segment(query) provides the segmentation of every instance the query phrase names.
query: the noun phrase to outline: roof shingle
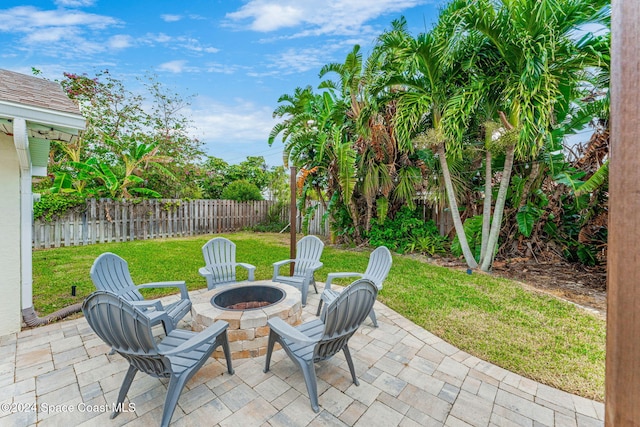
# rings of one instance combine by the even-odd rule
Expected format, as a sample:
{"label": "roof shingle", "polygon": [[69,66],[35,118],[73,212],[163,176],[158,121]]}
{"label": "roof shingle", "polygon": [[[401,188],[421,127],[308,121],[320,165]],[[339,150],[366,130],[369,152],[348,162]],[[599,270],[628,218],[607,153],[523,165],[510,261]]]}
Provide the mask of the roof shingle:
{"label": "roof shingle", "polygon": [[70,99],[66,95],[59,84],[45,79],[31,76],[2,69],[0,69],[0,101],[5,101],[17,103],[28,106],[37,107],[69,113],[76,114],[80,114],[78,106]]}

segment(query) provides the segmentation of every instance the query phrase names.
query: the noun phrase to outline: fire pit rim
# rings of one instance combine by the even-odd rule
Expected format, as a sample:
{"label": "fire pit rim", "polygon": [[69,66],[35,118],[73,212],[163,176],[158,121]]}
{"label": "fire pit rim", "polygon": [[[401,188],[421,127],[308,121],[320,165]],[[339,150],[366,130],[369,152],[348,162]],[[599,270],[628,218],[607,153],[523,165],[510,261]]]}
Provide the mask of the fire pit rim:
{"label": "fire pit rim", "polygon": [[[278,304],[287,298],[287,292],[280,287],[264,284],[242,284],[242,286],[235,286],[224,289],[212,296],[209,303],[215,308],[221,310],[233,312],[241,312],[262,310]],[[224,307],[214,302],[215,299],[226,293],[233,292],[238,292],[247,288],[268,288],[281,294],[280,298],[272,302],[268,305],[252,308],[237,309]]]}

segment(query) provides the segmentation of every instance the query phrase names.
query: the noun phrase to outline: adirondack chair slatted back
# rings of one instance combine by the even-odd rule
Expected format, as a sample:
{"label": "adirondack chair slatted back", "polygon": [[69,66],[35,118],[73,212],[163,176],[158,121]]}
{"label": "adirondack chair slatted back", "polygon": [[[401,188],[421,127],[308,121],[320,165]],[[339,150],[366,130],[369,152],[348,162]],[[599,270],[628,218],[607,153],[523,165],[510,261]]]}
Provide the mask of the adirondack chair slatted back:
{"label": "adirondack chair slatted back", "polygon": [[132,301],[141,301],[145,299],[137,289],[130,275],[127,261],[111,252],[107,252],[100,255],[94,262],[90,271],[90,276],[97,289],[111,292],[122,296],[126,299]]}
{"label": "adirondack chair slatted back", "polygon": [[382,284],[389,272],[392,264],[392,257],[389,249],[384,246],[380,246],[371,253],[368,265],[364,275],[368,279],[372,280],[379,290],[382,288]]}
{"label": "adirondack chair slatted back", "polygon": [[227,283],[236,281],[236,244],[226,238],[218,237],[212,239],[202,246],[202,250],[206,266],[213,275],[212,279],[214,283]]}
{"label": "adirondack chair slatted back", "polygon": [[327,307],[323,315],[324,327],[324,334],[316,346],[314,357],[315,362],[329,358],[343,349],[349,339],[368,316],[376,299],[378,290],[375,284],[369,279],[359,279],[350,285],[333,301]]}
{"label": "adirondack chair slatted back", "polygon": [[313,235],[308,235],[299,240],[296,246],[296,255],[294,271],[294,276],[303,276],[311,264],[316,263],[319,261],[323,251],[324,243],[317,237]]}
{"label": "adirondack chair slatted back", "polygon": [[168,377],[171,373],[170,361],[160,354],[152,330],[149,318],[125,300],[107,291],[95,291],[83,303],[82,310],[88,323],[98,336],[139,370],[155,377]]}

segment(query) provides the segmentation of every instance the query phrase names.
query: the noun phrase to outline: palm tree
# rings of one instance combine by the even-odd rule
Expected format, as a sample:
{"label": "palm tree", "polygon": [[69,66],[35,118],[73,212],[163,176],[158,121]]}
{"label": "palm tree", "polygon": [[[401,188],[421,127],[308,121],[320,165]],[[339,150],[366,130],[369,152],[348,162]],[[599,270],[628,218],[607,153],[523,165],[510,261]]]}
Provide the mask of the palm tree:
{"label": "palm tree", "polygon": [[286,168],[289,164],[289,160],[294,160],[294,165],[298,161],[305,151],[302,147],[310,144],[312,126],[316,118],[314,110],[314,105],[317,101],[317,97],[310,85],[303,88],[297,87],[292,95],[284,94],[277,100],[279,104],[273,113],[273,118],[279,118],[286,117],[283,121],[276,124],[271,131],[268,138],[268,142],[271,147],[279,133],[282,134],[282,141],[285,145],[283,156],[283,161]]}
{"label": "palm tree", "polygon": [[454,5],[468,34],[479,33],[494,48],[500,60],[489,72],[479,77],[493,83],[500,82],[498,116],[505,133],[505,162],[499,189],[495,204],[485,256],[481,261],[481,269],[487,271],[491,266],[498,237],[514,160],[516,157],[525,160],[536,156],[549,134],[554,122],[554,105],[562,95],[562,90],[580,84],[587,61],[572,36],[572,32],[589,23],[602,23],[606,21],[608,1],[604,0],[516,0],[498,3],[490,0],[479,0],[474,2],[456,1]]}
{"label": "palm tree", "polygon": [[[384,85],[388,88],[394,88],[397,92],[397,110],[395,118],[395,130],[399,147],[410,153],[414,151],[415,134],[423,134],[417,141],[422,148],[431,148],[438,157],[456,232],[458,236],[466,262],[472,268],[476,267],[477,263],[469,248],[460,215],[446,155],[460,156],[461,146],[446,140],[443,125],[443,115],[456,78],[457,64],[451,60],[450,52],[455,34],[450,25],[450,7],[441,13],[439,25],[430,32],[421,34],[415,39],[408,34],[405,19],[394,21],[392,30],[385,33],[380,37],[379,48],[386,53],[386,60],[392,72]],[[397,63],[405,64],[403,68],[398,68]]]}

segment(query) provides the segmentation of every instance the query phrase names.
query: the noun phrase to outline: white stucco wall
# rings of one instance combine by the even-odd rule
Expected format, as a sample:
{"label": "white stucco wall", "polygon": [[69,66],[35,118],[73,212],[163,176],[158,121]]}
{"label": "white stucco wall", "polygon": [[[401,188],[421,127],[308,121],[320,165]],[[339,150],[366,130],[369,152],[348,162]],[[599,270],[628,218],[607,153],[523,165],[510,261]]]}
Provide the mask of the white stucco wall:
{"label": "white stucco wall", "polygon": [[0,336],[19,331],[21,326],[21,270],[20,247],[21,243],[20,232],[20,177],[19,164],[16,149],[12,137],[0,132]]}

